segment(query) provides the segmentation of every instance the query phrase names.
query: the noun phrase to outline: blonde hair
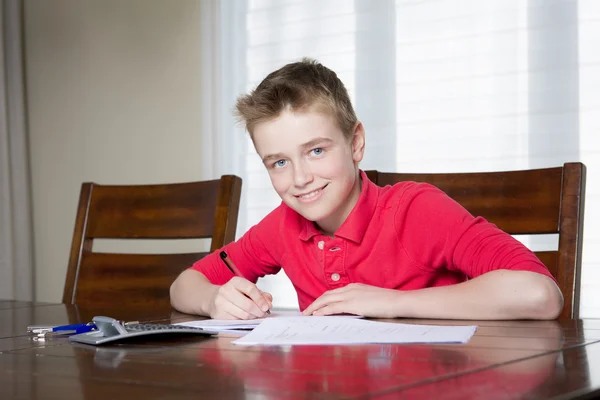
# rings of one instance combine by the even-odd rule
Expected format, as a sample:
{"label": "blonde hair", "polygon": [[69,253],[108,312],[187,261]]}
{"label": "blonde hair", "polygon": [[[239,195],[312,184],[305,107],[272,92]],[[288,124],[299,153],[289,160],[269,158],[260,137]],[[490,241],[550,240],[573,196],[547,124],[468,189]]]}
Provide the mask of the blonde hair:
{"label": "blonde hair", "polygon": [[351,140],[357,120],[356,115],[346,88],[335,72],[329,69],[313,59],[304,58],[300,61],[288,64],[270,74],[250,93],[239,97],[236,102],[234,114],[240,122],[244,124],[252,139],[255,126],[260,123],[277,117],[283,110],[288,109],[294,112],[305,110],[315,110],[334,117],[346,139]]}

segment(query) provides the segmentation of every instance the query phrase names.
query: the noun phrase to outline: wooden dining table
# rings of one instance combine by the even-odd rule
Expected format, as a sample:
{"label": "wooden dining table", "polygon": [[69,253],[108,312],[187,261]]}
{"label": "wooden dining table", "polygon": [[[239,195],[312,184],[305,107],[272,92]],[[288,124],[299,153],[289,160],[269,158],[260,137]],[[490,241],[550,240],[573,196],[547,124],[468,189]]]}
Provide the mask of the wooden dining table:
{"label": "wooden dining table", "polygon": [[0,399],[338,399],[561,399],[576,398],[587,399],[600,397],[600,320],[510,321],[385,320],[396,323],[442,325],[478,325],[476,333],[467,344],[390,344],[275,346],[236,346],[231,335],[158,337],[97,346],[72,343],[65,337],[40,338],[27,332],[27,326],[45,324],[53,325],[88,322],[98,315],[109,316],[120,320],[159,323],[174,323],[200,319],[163,307],[129,307],[126,299],[118,299],[114,306],[98,308],[74,305],[9,301],[0,301]]}

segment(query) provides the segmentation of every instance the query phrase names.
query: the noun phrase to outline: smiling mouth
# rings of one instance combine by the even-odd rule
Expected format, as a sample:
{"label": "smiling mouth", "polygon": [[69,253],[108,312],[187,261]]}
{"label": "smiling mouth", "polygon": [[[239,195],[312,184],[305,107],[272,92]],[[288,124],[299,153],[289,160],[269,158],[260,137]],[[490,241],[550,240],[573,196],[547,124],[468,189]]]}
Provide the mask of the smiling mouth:
{"label": "smiling mouth", "polygon": [[309,199],[314,197],[319,194],[322,190],[328,186],[328,184],[326,184],[326,185],[320,188],[305,194],[295,196],[298,198],[301,199]]}

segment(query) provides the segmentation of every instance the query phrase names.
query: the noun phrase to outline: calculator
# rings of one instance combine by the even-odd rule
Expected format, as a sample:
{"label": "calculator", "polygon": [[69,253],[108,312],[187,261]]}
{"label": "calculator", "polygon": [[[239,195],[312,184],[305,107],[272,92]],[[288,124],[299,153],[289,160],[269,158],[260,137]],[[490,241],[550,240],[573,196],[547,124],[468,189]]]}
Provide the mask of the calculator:
{"label": "calculator", "polygon": [[82,343],[94,345],[98,345],[122,340],[137,337],[156,335],[189,335],[212,336],[219,332],[199,328],[168,324],[150,324],[146,323],[122,324],[117,320],[109,317],[101,316],[97,316],[93,318],[93,322],[98,329],[88,332],[69,336],[69,340]]}

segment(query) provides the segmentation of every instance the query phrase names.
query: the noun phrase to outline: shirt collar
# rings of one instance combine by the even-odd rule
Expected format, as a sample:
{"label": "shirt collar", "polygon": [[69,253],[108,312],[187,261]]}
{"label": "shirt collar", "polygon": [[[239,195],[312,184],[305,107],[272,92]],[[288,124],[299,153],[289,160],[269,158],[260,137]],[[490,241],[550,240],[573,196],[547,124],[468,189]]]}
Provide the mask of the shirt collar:
{"label": "shirt collar", "polygon": [[[368,178],[365,172],[360,169],[360,176],[362,180],[362,186],[358,201],[344,222],[333,235],[341,237],[357,243],[361,242],[365,232],[374,214],[378,199],[378,187],[372,182]],[[299,238],[304,241],[308,241],[313,237],[321,234],[313,222],[301,217],[302,221]]]}

